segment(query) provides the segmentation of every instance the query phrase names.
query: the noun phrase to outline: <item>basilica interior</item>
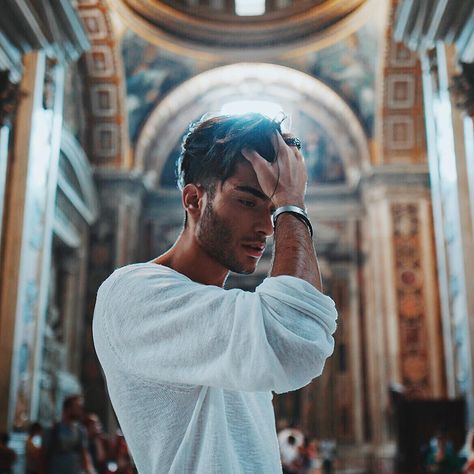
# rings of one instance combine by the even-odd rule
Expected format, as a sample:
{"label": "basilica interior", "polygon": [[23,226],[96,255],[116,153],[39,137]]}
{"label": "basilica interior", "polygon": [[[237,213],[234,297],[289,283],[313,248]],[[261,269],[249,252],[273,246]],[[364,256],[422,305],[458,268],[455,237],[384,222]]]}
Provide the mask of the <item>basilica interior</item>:
{"label": "basilica interior", "polygon": [[[174,168],[188,124],[207,114],[227,114],[257,111],[272,117],[287,116],[284,125],[301,139],[308,172],[307,205],[326,291],[335,300],[339,315],[335,350],[322,375],[302,390],[273,397],[278,428],[295,425],[314,438],[332,440],[337,447],[338,472],[410,473],[412,464],[406,460],[443,425],[459,449],[474,423],[474,145],[474,0],[176,0],[3,0],[0,25],[0,431],[11,434],[11,444],[21,457],[26,430],[34,420],[47,425],[60,416],[62,400],[70,393],[82,393],[88,410],[98,414],[108,432],[118,428],[92,342],[91,323],[98,286],[114,269],[130,263],[150,260],[170,247],[183,227],[183,214]],[[253,291],[271,269],[271,244],[253,275],[230,275],[225,286]]]}

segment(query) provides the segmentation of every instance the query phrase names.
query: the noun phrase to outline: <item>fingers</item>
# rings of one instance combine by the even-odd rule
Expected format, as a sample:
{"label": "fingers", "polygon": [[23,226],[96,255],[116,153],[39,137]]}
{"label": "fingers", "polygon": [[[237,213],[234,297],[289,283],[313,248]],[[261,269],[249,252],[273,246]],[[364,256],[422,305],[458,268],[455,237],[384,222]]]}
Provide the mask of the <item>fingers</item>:
{"label": "fingers", "polygon": [[292,134],[288,133],[285,133],[281,134],[277,133],[276,135],[278,147],[276,149],[280,148],[287,149],[291,150],[297,158],[303,158],[303,156],[300,151],[296,145],[288,145],[285,141],[285,139],[291,138],[295,138]]}
{"label": "fingers", "polygon": [[249,149],[245,148],[241,150],[241,152],[245,159],[246,159],[251,163],[253,167],[256,171],[258,170],[267,169],[271,167],[271,163],[264,159],[259,153],[254,150]]}
{"label": "fingers", "polygon": [[274,163],[271,163],[266,160],[256,151],[245,148],[241,150],[241,152],[244,158],[251,164],[256,175],[261,188],[264,194],[270,198],[274,191],[278,182],[278,176],[279,172],[278,167],[273,167]]}

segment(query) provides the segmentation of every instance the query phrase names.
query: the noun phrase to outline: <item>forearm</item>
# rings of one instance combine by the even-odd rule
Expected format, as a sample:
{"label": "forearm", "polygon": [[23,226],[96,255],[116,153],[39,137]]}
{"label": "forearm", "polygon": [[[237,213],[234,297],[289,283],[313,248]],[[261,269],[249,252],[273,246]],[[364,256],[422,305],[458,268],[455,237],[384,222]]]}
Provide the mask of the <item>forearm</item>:
{"label": "forearm", "polygon": [[316,254],[310,233],[306,224],[296,217],[288,213],[284,213],[279,216],[277,222],[274,235],[275,244],[273,265],[271,271],[271,276],[288,275],[300,278],[308,282],[322,292],[322,283]]}

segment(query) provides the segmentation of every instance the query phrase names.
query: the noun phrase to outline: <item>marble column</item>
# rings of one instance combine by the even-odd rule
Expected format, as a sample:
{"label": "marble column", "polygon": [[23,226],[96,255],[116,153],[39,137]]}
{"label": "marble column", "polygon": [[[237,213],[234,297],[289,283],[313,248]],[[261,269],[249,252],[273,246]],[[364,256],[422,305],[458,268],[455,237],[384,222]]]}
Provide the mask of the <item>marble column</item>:
{"label": "marble column", "polygon": [[464,111],[456,106],[456,100],[453,96],[451,90],[453,79],[458,73],[454,48],[439,43],[435,49],[422,55],[423,73],[423,88],[428,141],[428,150],[434,217],[436,232],[436,243],[445,351],[446,355],[445,364],[449,397],[462,396],[466,398],[468,411],[467,423],[470,428],[474,422],[474,352],[472,344],[474,340],[474,266],[474,175],[472,163],[474,154],[472,118]]}
{"label": "marble column", "polygon": [[42,51],[24,55],[24,73],[21,85],[24,95],[19,104],[14,129],[15,133],[14,146],[6,192],[7,198],[5,217],[0,313],[0,430],[25,429],[28,422],[36,417],[39,397],[39,377],[42,349],[42,333],[44,326],[47,301],[55,197],[62,122],[63,65],[49,62]]}
{"label": "marble column", "polygon": [[365,329],[368,381],[367,385],[370,435],[376,450],[375,457],[389,457],[393,454],[391,409],[389,401],[389,390],[391,386],[402,387],[406,396],[412,398],[439,398],[446,395],[438,292],[433,237],[434,233],[431,214],[431,201],[426,174],[415,177],[405,176],[405,183],[381,175],[377,182],[372,182],[364,188],[364,200],[367,212],[363,250],[367,257],[364,275],[366,292],[365,297],[366,319]]}

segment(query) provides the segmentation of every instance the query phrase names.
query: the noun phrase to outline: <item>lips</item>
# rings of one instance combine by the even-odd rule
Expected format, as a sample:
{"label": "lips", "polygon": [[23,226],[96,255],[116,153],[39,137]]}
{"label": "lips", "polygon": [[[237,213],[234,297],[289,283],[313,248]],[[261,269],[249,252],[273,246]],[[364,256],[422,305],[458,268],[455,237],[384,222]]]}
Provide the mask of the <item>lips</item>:
{"label": "lips", "polygon": [[255,258],[259,258],[263,255],[265,248],[265,244],[263,243],[248,243],[242,245],[248,255]]}

